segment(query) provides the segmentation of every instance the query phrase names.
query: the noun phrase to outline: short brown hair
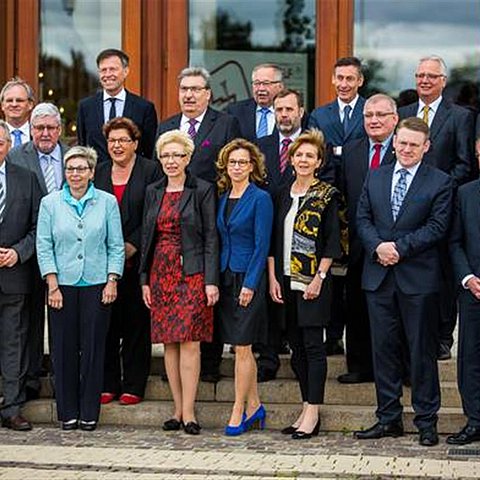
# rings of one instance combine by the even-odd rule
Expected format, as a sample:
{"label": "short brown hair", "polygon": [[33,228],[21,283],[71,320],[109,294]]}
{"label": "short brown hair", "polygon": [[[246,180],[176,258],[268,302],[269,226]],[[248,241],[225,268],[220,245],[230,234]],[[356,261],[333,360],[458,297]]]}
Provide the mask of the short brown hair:
{"label": "short brown hair", "polygon": [[114,57],[118,57],[122,64],[123,68],[129,67],[129,56],[124,52],[122,50],[110,48],[111,49],[106,49],[100,52],[97,57],[96,60],[97,67],[99,67],[100,62],[108,58]]}
{"label": "short brown hair", "polygon": [[417,117],[409,117],[400,121],[396,128],[396,132],[403,128],[413,131],[420,132],[424,134],[426,140],[429,139],[430,131],[429,126],[421,119]]}
{"label": "short brown hair", "polygon": [[250,180],[259,186],[265,182],[266,174],[265,159],[259,148],[254,144],[242,138],[236,138],[228,143],[220,150],[216,164],[217,171],[218,175],[217,186],[220,193],[224,192],[231,188],[232,184],[227,172],[227,166],[229,157],[232,152],[241,149],[247,150],[253,165],[253,170],[250,175]]}
{"label": "short brown hair", "polygon": [[275,103],[276,100],[282,98],[286,97],[290,95],[294,95],[296,97],[298,106],[299,108],[303,108],[304,104],[303,96],[301,92],[295,89],[294,89],[287,88],[283,89],[275,95],[273,102]]}
{"label": "short brown hair", "polygon": [[355,67],[358,71],[359,76],[362,77],[363,75],[362,68],[362,64],[359,58],[355,57],[351,56],[353,57],[344,57],[337,59],[337,60],[334,66],[334,71],[335,71],[337,67],[350,66],[351,66]]}
{"label": "short brown hair", "polygon": [[138,127],[131,119],[124,117],[115,117],[104,125],[102,130],[103,130],[104,137],[108,139],[109,133],[113,130],[126,129],[128,132],[131,140],[138,141],[141,137],[141,133]]}
{"label": "short brown hair", "polygon": [[317,158],[321,161],[320,166],[322,166],[324,162],[325,158],[325,149],[326,151],[325,141],[323,133],[319,130],[313,128],[305,131],[301,134],[297,138],[292,144],[288,152],[289,158],[290,160],[299,148],[304,144],[308,144],[312,145],[317,148]]}

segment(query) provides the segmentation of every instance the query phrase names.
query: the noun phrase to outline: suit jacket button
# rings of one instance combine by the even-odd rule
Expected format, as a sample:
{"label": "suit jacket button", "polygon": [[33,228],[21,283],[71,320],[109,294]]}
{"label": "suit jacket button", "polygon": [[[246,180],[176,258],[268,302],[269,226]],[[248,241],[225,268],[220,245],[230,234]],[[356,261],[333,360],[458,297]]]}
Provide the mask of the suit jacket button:
{"label": "suit jacket button", "polygon": [[77,225],[79,229],[82,229],[83,228],[83,224],[80,223]]}
{"label": "suit jacket button", "polygon": [[79,254],[77,258],[80,260],[84,259],[83,258],[83,255],[81,254]]}

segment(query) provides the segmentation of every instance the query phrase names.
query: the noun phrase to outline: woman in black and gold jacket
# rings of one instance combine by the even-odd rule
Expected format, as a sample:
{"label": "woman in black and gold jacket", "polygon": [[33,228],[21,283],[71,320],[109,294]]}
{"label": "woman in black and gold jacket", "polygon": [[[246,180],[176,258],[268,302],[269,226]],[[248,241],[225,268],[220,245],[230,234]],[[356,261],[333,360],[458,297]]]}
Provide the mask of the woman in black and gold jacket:
{"label": "woman in black and gold jacket", "polygon": [[289,342],[292,349],[291,364],[300,385],[303,403],[302,412],[292,425],[281,431],[285,434],[291,434],[293,439],[306,439],[318,434],[320,425],[319,406],[323,401],[327,367],[323,331],[330,317],[331,278],[329,272],[333,259],[341,256],[341,232],[338,207],[339,203],[339,193],[333,186],[316,178],[316,173],[324,160],[325,148],[323,134],[317,130],[310,130],[300,135],[290,147],[289,156],[296,177],[290,188],[280,193],[275,202],[275,214],[271,253],[269,260],[269,287],[272,300],[281,306],[281,315],[286,322]]}

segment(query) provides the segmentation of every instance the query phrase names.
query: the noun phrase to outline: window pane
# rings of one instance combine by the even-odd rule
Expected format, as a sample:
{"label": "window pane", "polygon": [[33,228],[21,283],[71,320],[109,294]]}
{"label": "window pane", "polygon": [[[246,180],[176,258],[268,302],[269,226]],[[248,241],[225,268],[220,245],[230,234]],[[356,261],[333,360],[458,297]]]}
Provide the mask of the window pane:
{"label": "window pane", "polygon": [[121,0],[90,0],[86,1],[66,0],[41,0],[41,31],[39,101],[48,101],[56,104],[61,111],[65,122],[65,136],[75,136],[75,120],[78,100],[95,92],[98,86],[95,58],[103,48],[121,48]]}
{"label": "window pane", "polygon": [[354,52],[368,64],[368,92],[383,91],[396,95],[403,90],[415,87],[414,72],[418,61],[421,57],[433,54],[441,56],[446,62],[449,69],[449,76],[446,94],[457,99],[461,86],[468,81],[479,87],[480,41],[480,10],[478,0],[432,0],[410,1],[355,0]]}
{"label": "window pane", "polygon": [[304,93],[307,104],[314,105],[315,39],[315,0],[190,0],[189,5],[190,65],[204,65],[212,75],[213,106],[221,110],[229,103],[251,97],[251,89],[250,85],[252,68],[259,63],[277,63],[283,68],[286,86],[298,89]]}

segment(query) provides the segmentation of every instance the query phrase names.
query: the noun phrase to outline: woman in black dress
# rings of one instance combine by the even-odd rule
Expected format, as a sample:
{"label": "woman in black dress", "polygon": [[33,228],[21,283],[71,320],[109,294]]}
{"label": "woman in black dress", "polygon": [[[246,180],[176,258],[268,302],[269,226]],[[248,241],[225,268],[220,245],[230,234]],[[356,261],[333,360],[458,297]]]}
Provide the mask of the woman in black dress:
{"label": "woman in black dress", "polygon": [[194,143],[187,134],[176,129],[165,133],[157,139],[156,150],[166,177],[148,187],[145,200],[140,271],[144,302],[151,311],[152,343],[165,343],[165,366],[175,406],[173,417],[164,423],[164,430],[177,430],[183,427],[186,433],[199,434],[201,428],[196,419],[194,408],[200,369],[200,341],[211,341],[213,330],[213,305],[218,301],[218,241],[215,223],[215,190],[214,186],[187,173],[186,169],[194,149]]}
{"label": "woman in black dress", "polygon": [[296,177],[290,187],[281,192],[276,200],[272,248],[273,257],[269,257],[269,288],[273,301],[282,305],[281,311],[286,318],[289,343],[292,350],[291,365],[299,382],[303,403],[302,411],[292,426],[283,429],[282,433],[291,434],[293,439],[306,439],[318,433],[320,424],[319,405],[323,403],[327,366],[324,342],[324,328],[330,317],[331,281],[329,271],[333,259],[341,256],[340,235],[340,223],[338,213],[338,191],[328,183],[319,180],[314,176],[324,160],[325,148],[323,134],[316,129],[301,134],[290,147],[289,156]]}
{"label": "woman in black dress", "polygon": [[265,423],[266,412],[260,401],[257,389],[257,370],[256,363],[251,347],[254,342],[266,342],[266,264],[269,248],[273,214],[273,207],[269,194],[255,184],[264,182],[265,174],[264,158],[257,147],[244,139],[237,139],[230,142],[220,151],[217,166],[219,176],[218,187],[221,194],[217,219],[217,225],[221,242],[221,271],[219,313],[220,336],[223,342],[235,345],[235,401],[230,419],[225,431],[226,435],[240,435],[258,421],[262,429]]}

